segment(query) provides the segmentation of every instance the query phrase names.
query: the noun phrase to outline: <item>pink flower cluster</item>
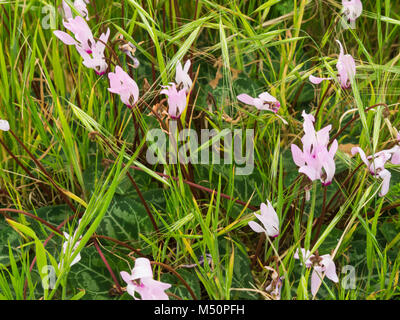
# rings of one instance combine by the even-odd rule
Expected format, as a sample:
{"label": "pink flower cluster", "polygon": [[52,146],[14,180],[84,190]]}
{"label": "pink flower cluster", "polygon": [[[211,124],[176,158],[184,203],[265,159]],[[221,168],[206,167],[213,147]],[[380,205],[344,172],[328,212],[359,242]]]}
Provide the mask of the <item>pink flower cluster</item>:
{"label": "pink flower cluster", "polygon": [[301,140],[303,144],[303,151],[297,145],[293,144],[291,146],[292,155],[294,161],[299,168],[299,172],[306,174],[311,181],[320,180],[323,185],[329,185],[332,181],[335,171],[335,166],[334,157],[338,147],[336,138],[328,150],[329,138],[329,132],[331,129],[331,124],[316,132],[314,126],[315,119],[313,115],[308,114],[303,111],[302,115],[304,119],[303,127],[304,129],[304,135]]}
{"label": "pink flower cluster", "polygon": [[130,274],[124,271],[120,273],[122,278],[127,284],[127,292],[136,300],[138,300],[135,295],[136,291],[141,297],[141,300],[168,300],[168,295],[164,292],[172,286],[166,283],[161,282],[153,279],[153,274],[150,261],[146,258],[137,258],[135,262],[135,266],[132,270]]}

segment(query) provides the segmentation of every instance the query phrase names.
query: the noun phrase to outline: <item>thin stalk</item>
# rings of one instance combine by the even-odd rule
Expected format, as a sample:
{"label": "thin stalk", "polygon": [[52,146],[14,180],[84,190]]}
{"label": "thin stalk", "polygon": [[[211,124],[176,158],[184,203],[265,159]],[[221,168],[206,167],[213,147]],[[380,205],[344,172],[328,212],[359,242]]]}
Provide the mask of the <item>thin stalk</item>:
{"label": "thin stalk", "polygon": [[50,175],[41,163],[29,150],[24,144],[16,135],[11,129],[9,131],[23,148],[34,162],[47,177],[51,183],[57,190],[66,203],[71,209],[76,214],[77,210],[68,197],[52,178]]}
{"label": "thin stalk", "polygon": [[108,263],[100,247],[97,239],[96,238],[93,242],[95,246],[95,247],[99,254],[102,260],[109,272],[115,284],[117,290],[119,294],[123,295],[123,292],[115,275],[112,269]]}
{"label": "thin stalk", "polygon": [[[250,209],[256,211],[260,209],[258,208],[253,206],[248,203],[245,202],[222,193],[220,193],[220,197],[237,203]],[[211,189],[186,180],[182,180],[182,182],[211,194],[213,193],[217,194],[217,192],[215,189]],[[156,174],[162,177],[175,180],[175,181],[179,182],[179,178],[170,176],[163,173],[152,171]],[[130,166],[130,168],[141,171],[143,171],[143,169],[136,166]],[[112,163],[115,161],[108,159],[104,159],[105,162],[109,162]]]}

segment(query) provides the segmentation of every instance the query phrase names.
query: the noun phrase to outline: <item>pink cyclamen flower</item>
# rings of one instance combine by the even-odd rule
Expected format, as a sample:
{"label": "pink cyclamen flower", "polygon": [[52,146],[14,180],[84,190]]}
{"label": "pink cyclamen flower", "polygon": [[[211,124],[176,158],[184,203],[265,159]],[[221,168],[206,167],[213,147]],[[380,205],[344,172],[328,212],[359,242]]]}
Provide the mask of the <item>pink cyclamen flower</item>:
{"label": "pink cyclamen flower", "polygon": [[185,110],[187,103],[186,89],[184,88],[178,91],[175,83],[172,83],[168,86],[163,86],[163,91],[162,89],[160,93],[168,96],[168,100],[169,110],[168,112],[170,117],[173,119],[178,119],[181,115],[184,110]]}
{"label": "pink cyclamen flower", "polygon": [[[72,237],[66,232],[63,232],[63,234],[66,240],[63,244],[63,253],[65,254],[67,250],[72,244],[76,239],[77,235],[77,228],[74,233]],[[73,261],[70,263],[70,267],[75,264],[79,262],[81,260],[81,256],[79,252],[75,257]],[[71,256],[73,255],[79,245],[80,241],[82,237],[80,237],[76,242],[74,246],[71,251]],[[81,222],[81,218],[78,222],[78,227]],[[62,260],[59,265],[59,269],[62,265]]]}
{"label": "pink cyclamen flower", "polygon": [[242,102],[246,104],[254,106],[259,110],[268,110],[277,113],[280,107],[280,104],[278,100],[267,92],[263,92],[257,97],[259,98],[254,98],[246,94],[241,94],[237,96],[237,99]]}
{"label": "pink cyclamen flower", "polygon": [[89,26],[83,18],[77,15],[75,18],[70,18],[67,22],[63,21],[64,27],[74,34],[75,39],[67,33],[59,30],[54,31],[54,33],[61,41],[67,45],[75,45],[77,50],[83,58],[83,63],[86,67],[94,69],[97,74],[100,75],[104,75],[108,66],[105,60],[104,52],[110,33],[109,29],[99,37],[99,41],[95,41]]}
{"label": "pink cyclamen flower", "polygon": [[75,39],[67,33],[59,30],[54,31],[54,34],[63,42],[67,45],[74,45],[78,48],[79,47],[87,53],[91,54],[93,50],[92,47],[96,43],[93,36],[92,32],[89,26],[85,20],[81,16],[77,16],[74,18],[70,18],[66,21],[63,22],[64,27],[72,33],[74,34]]}
{"label": "pink cyclamen flower", "polygon": [[130,108],[131,108],[137,103],[139,96],[139,89],[136,83],[121,67],[117,66],[114,73],[110,72],[108,75],[110,82],[110,88],[108,88],[109,91],[116,94],[119,94],[122,102]]}
{"label": "pink cyclamen flower", "polygon": [[279,219],[274,209],[269,201],[267,199],[268,206],[262,203],[260,209],[260,214],[253,213],[259,220],[263,226],[262,226],[256,222],[252,221],[248,223],[252,230],[258,233],[263,233],[263,231],[267,235],[271,237],[277,237],[279,234]]}
{"label": "pink cyclamen flower", "polygon": [[[75,8],[81,16],[86,17],[86,20],[89,20],[89,16],[88,11],[86,5],[87,4],[89,3],[89,0],[75,0],[73,4]],[[73,18],[72,10],[71,9],[67,3],[63,0],[62,2],[65,18],[67,20]]]}
{"label": "pink cyclamen flower", "polygon": [[342,0],[343,10],[346,20],[352,23],[362,14],[362,8],[363,10],[362,2],[359,0]]}
{"label": "pink cyclamen flower", "polygon": [[77,47],[77,50],[80,54],[83,59],[83,64],[88,68],[93,69],[99,75],[105,75],[108,65],[105,60],[104,52],[105,48],[105,43],[107,43],[111,30],[107,29],[106,33],[101,35],[99,39],[92,47],[92,53],[91,55],[86,52],[79,47]]}
{"label": "pink cyclamen flower", "polygon": [[336,267],[331,256],[328,254],[320,256],[318,255],[310,255],[310,251],[301,248],[302,256],[302,260],[299,254],[298,248],[294,256],[295,259],[300,259],[300,263],[308,268],[313,267],[313,271],[311,277],[311,292],[313,296],[315,296],[322,282],[323,277],[325,276],[335,283],[339,281],[336,271]]}
{"label": "pink cyclamen flower", "polygon": [[[69,233],[63,232],[64,236],[66,239],[66,240],[63,244],[63,251],[65,255],[67,248],[71,245],[74,240],[76,233],[77,232],[75,232],[73,237],[70,237]],[[79,262],[81,260],[81,256],[79,252],[71,263],[70,262],[70,267],[75,264]],[[80,238],[75,244],[71,253],[71,257],[72,256],[79,245],[80,241]]]}
{"label": "pink cyclamen flower", "polygon": [[272,272],[271,279],[272,277],[272,279],[270,283],[265,287],[265,291],[270,295],[273,300],[280,300],[281,296],[281,292],[283,284],[283,281],[281,281],[285,278],[282,276],[280,277],[278,272],[272,268],[267,266],[264,267]]}
{"label": "pink cyclamen flower", "polygon": [[372,156],[367,157],[362,149],[358,147],[353,147],[350,152],[354,155],[359,153],[362,160],[366,165],[370,172],[372,176],[381,178],[383,181],[380,193],[379,194],[380,197],[386,195],[389,190],[391,175],[391,173],[384,167],[387,161],[391,160],[392,164],[400,164],[400,147],[396,145],[396,146],[389,150],[384,150],[377,153]]}
{"label": "pink cyclamen flower", "polygon": [[124,271],[120,272],[122,278],[127,284],[127,291],[135,300],[139,300],[135,296],[135,292],[139,293],[141,297],[141,300],[168,300],[168,295],[164,291],[170,288],[172,286],[169,284],[154,280],[151,266],[150,261],[146,258],[137,258],[135,262],[135,266],[132,270],[132,273],[130,274]]}
{"label": "pink cyclamen flower", "polygon": [[323,185],[329,185],[332,181],[335,171],[335,166],[334,157],[338,148],[338,144],[336,138],[332,143],[330,148],[328,151],[329,137],[329,132],[331,129],[331,125],[329,125],[316,132],[314,128],[315,118],[310,114],[306,114],[304,110],[302,114],[304,121],[303,126],[305,134],[301,140],[303,144],[303,152],[298,146],[294,144],[291,145],[291,149],[293,160],[298,167],[299,165],[299,172],[307,175],[311,181],[320,180]]}
{"label": "pink cyclamen flower", "polygon": [[[355,78],[356,71],[356,67],[355,62],[353,58],[350,54],[344,54],[344,50],[342,45],[340,41],[336,40],[340,47],[340,52],[338,60],[336,66],[338,73],[338,79],[340,83],[342,88],[347,89],[351,86],[351,79]],[[332,80],[335,78],[322,78],[311,75],[309,77],[309,81],[314,84],[319,84],[325,80]]]}
{"label": "pink cyclamen flower", "polygon": [[183,68],[181,62],[178,62],[176,68],[176,72],[175,81],[177,85],[177,86],[182,85],[182,89],[183,88],[187,91],[191,88],[192,84],[192,81],[188,73],[190,68],[191,62],[190,60],[187,60]]}
{"label": "pink cyclamen flower", "polygon": [[8,131],[10,130],[10,126],[8,121],[6,120],[1,120],[0,118],[0,130],[3,131]]}

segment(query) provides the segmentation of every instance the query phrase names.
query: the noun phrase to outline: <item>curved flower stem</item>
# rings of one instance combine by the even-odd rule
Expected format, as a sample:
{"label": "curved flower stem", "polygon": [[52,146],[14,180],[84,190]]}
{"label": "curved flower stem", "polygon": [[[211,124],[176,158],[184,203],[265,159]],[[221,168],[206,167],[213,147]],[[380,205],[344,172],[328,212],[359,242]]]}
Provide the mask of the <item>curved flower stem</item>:
{"label": "curved flower stem", "polygon": [[332,82],[329,82],[328,86],[323,96],[320,101],[315,114],[314,116],[316,121],[317,120],[319,112],[320,112],[321,108],[322,105],[324,101],[327,96],[330,89],[332,85]]}
{"label": "curved flower stem", "polygon": [[333,200],[338,196],[341,191],[346,185],[358,170],[362,167],[364,163],[360,163],[358,167],[349,175],[348,175],[346,179],[343,183],[341,187],[343,188],[339,188],[335,194],[332,197],[327,206],[326,212],[327,211],[328,213],[331,209],[331,205],[333,204]]}
{"label": "curved flower stem", "polygon": [[[260,210],[257,208],[251,205],[250,204],[222,193],[220,193],[220,197],[228,200],[233,201],[254,211]],[[212,194],[213,193],[217,194],[217,190],[207,188],[192,182],[186,180],[182,180],[183,183],[188,184],[188,185]],[[166,174],[158,172],[152,171],[156,174],[162,177],[175,180],[175,181],[179,182],[179,178],[170,176]],[[136,166],[130,166],[130,168],[140,171],[144,170]],[[103,161],[114,163],[114,161],[109,159],[104,159]]]}
{"label": "curved flower stem", "polygon": [[[182,277],[175,269],[168,265],[160,262],[152,261],[151,260],[151,264],[160,266],[174,274],[182,283],[188,290],[194,300],[197,300],[197,298],[190,286],[187,283]],[[139,255],[143,257],[147,257],[141,253],[136,249],[131,246],[130,245],[113,238],[107,236],[99,235],[94,235],[91,237],[96,238],[102,238],[108,240],[124,247],[131,250]],[[129,257],[134,260],[136,259],[133,257]]]}
{"label": "curved flower stem", "polygon": [[[153,226],[153,227],[159,236],[160,236],[160,232],[157,226],[156,222],[150,209],[139,188],[136,183],[131,174],[127,171],[127,175],[129,179],[134,187],[149,217]],[[95,131],[96,132],[91,132],[91,134],[99,136],[102,140],[107,146],[112,154],[116,157],[116,154],[113,148],[104,136],[100,133]],[[125,164],[121,164],[124,166],[125,168]]]}
{"label": "curved flower stem", "polygon": [[198,300],[198,299],[193,291],[186,281],[183,278],[175,269],[168,265],[160,262],[155,261],[151,261],[151,264],[160,266],[165,269],[166,269],[175,275],[182,283],[187,289],[194,300]]}
{"label": "curved flower stem", "polygon": [[91,237],[94,239],[102,239],[110,241],[115,243],[130,250],[139,256],[147,258],[147,256],[140,252],[141,251],[137,249],[124,242],[114,238],[108,236],[95,234]]}
{"label": "curved flower stem", "polygon": [[317,227],[311,247],[312,248],[315,244],[317,240],[320,233],[321,228],[323,221],[325,217],[326,211],[326,202],[327,190],[327,186],[325,185],[323,189],[324,189],[323,195],[323,199],[322,212],[320,216],[317,220]]}
{"label": "curved flower stem", "polygon": [[[68,222],[72,220],[77,217],[79,217],[79,218],[83,215],[83,211],[82,213],[76,213],[73,215],[67,218],[55,228],[58,230],[59,230]],[[44,248],[50,240],[51,240],[55,233],[53,232],[52,232],[43,243]],[[27,278],[26,280],[25,278],[23,297],[24,295],[24,299],[26,299],[26,293],[28,282]],[[29,271],[31,272],[36,262],[36,256],[35,256],[30,266]]]}
{"label": "curved flower stem", "polygon": [[[335,139],[351,124],[355,121],[360,118],[360,115],[358,113],[354,115],[351,120],[342,127],[331,139],[328,144],[328,147],[332,144]],[[378,103],[365,109],[365,112],[367,112],[372,109],[378,106],[384,106],[388,112],[388,105],[385,103]]]}
{"label": "curved flower stem", "polygon": [[28,176],[35,180],[37,180],[33,175],[19,160],[14,153],[10,150],[2,139],[0,139],[0,143],[11,157],[15,160],[18,165],[25,171]]}
{"label": "curved flower stem", "polygon": [[262,245],[266,239],[266,237],[265,233],[262,233],[260,236],[257,246],[253,261],[252,260],[252,265],[255,266],[259,257],[262,247]]}
{"label": "curved flower stem", "polygon": [[42,173],[46,175],[48,179],[51,183],[57,190],[58,191],[65,202],[71,209],[75,214],[77,211],[75,207],[64,192],[57,184],[52,178],[45,168],[43,166],[39,160],[34,156],[24,144],[16,135],[11,129],[9,131],[17,141],[23,148],[27,153],[29,156],[40,169]]}
{"label": "curved flower stem", "polygon": [[6,215],[7,217],[6,212],[11,212],[15,213],[22,214],[35,220],[45,225],[56,233],[61,234],[59,235],[63,236],[61,231],[43,219],[32,214],[31,213],[20,210],[8,208],[1,208],[0,210],[0,214]]}
{"label": "curved flower stem", "polygon": [[119,283],[115,275],[107,261],[100,247],[97,239],[94,239],[93,243],[101,258],[109,272],[115,284],[117,290],[119,294],[123,295],[123,292]]}

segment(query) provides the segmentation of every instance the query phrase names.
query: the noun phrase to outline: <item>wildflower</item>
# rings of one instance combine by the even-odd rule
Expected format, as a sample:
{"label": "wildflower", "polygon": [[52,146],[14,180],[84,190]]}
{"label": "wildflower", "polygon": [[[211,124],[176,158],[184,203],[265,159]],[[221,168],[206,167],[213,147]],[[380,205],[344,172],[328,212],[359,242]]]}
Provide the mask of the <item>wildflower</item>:
{"label": "wildflower", "polygon": [[344,16],[345,14],[345,18],[350,24],[354,23],[357,18],[361,15],[363,7],[361,1],[359,0],[342,0],[343,10]]}
{"label": "wildflower", "polygon": [[261,214],[259,215],[255,213],[254,214],[260,221],[262,223],[263,227],[259,224],[257,222],[251,221],[248,223],[251,229],[256,232],[259,233],[265,232],[267,236],[273,237],[277,237],[279,234],[279,219],[274,209],[269,201],[267,199],[268,206],[263,203],[261,204],[260,211]]}
{"label": "wildflower", "polygon": [[277,113],[280,107],[280,104],[278,100],[267,92],[263,92],[257,97],[259,98],[253,98],[250,96],[246,94],[241,94],[236,98],[240,101],[246,104],[254,106],[259,110],[268,110]]}
{"label": "wildflower", "polygon": [[[194,263],[195,264],[186,264],[179,266],[182,268],[194,268],[194,267],[203,265],[205,261],[207,261],[207,264],[210,265],[212,261],[212,257],[211,254],[206,253],[205,256],[201,255],[200,256],[198,260],[198,264]],[[206,260],[205,259],[206,257]]]}
{"label": "wildflower", "polygon": [[265,291],[271,296],[273,300],[280,300],[281,296],[281,292],[283,283],[284,276],[279,277],[279,273],[277,271],[270,267],[266,266],[265,268],[271,271],[272,271],[272,281],[265,287]]}
{"label": "wildflower", "polygon": [[169,284],[154,280],[150,262],[147,258],[137,258],[135,262],[135,266],[132,270],[132,273],[130,274],[124,271],[120,272],[122,278],[127,284],[127,291],[133,298],[137,300],[135,296],[135,292],[138,292],[140,295],[142,300],[168,300],[168,296],[164,291],[170,288],[172,286]]}
{"label": "wildflower", "polygon": [[99,39],[92,48],[92,53],[91,55],[81,49],[81,48],[77,47],[77,51],[79,52],[83,59],[83,64],[88,68],[94,69],[95,73],[99,75],[105,75],[108,65],[105,60],[104,52],[105,48],[105,43],[107,43],[111,30],[107,29],[106,33],[101,35]]}
{"label": "wildflower", "polygon": [[110,88],[108,88],[109,91],[116,94],[119,94],[122,102],[130,108],[131,108],[137,103],[139,96],[139,89],[136,83],[121,67],[117,66],[114,73],[110,72],[108,75],[110,82]]}
{"label": "wildflower", "polygon": [[64,27],[72,33],[74,34],[75,39],[67,33],[59,30],[54,31],[54,34],[63,42],[68,45],[74,45],[78,48],[79,47],[89,54],[91,54],[93,50],[92,51],[92,46],[96,43],[93,36],[91,29],[83,18],[79,16],[74,17],[76,18],[71,18],[63,22]]}
{"label": "wildflower", "polygon": [[[387,194],[390,185],[391,173],[384,167],[387,161],[392,157],[392,164],[400,164],[399,148],[393,148],[390,150],[384,150],[379,152],[372,156],[367,157],[362,149],[358,147],[353,147],[351,150],[352,155],[359,153],[362,160],[368,168],[372,176],[381,178],[383,181],[381,189],[379,196],[381,197]],[[373,159],[370,163],[370,159]]]}
{"label": "wildflower", "polygon": [[[342,45],[340,41],[336,40],[340,47],[340,52],[336,67],[338,71],[338,79],[340,83],[342,88],[347,89],[351,86],[351,79],[355,78],[356,70],[355,62],[353,58],[350,54],[344,54],[344,50]],[[309,77],[309,81],[314,84],[319,84],[325,80],[332,80],[335,78],[321,78],[310,75]]]}
{"label": "wildflower", "polygon": [[[68,240],[63,243],[63,253],[65,254],[68,247],[73,243],[76,233],[77,232],[75,232],[73,237],[71,238],[69,234],[65,232],[63,232],[65,238]],[[79,262],[81,260],[81,256],[79,252],[74,259],[70,264],[70,267],[75,264]],[[72,250],[71,256],[72,256],[79,245],[81,237],[79,239],[74,246]],[[61,263],[60,265],[62,265]]]}
{"label": "wildflower", "polygon": [[338,147],[338,144],[336,138],[333,142],[329,150],[328,151],[329,136],[329,132],[331,129],[331,125],[326,126],[317,132],[315,132],[314,126],[315,118],[310,114],[306,114],[304,110],[302,114],[304,121],[303,126],[305,134],[301,140],[303,144],[303,152],[298,146],[294,144],[291,145],[291,150],[294,162],[299,167],[299,172],[307,175],[311,181],[317,180],[319,179],[325,186],[330,184],[333,178],[335,171],[335,166],[334,157]]}
{"label": "wildflower", "polygon": [[190,68],[191,62],[190,60],[187,60],[183,68],[181,62],[178,62],[176,68],[176,72],[175,81],[178,87],[182,84],[182,88],[183,88],[187,91],[191,88],[192,84],[192,81],[188,73]]}
{"label": "wildflower", "polygon": [[170,117],[175,120],[179,118],[186,107],[187,101],[186,92],[185,88],[182,89],[178,91],[175,83],[172,83],[168,86],[163,86],[164,89],[159,93],[164,94],[168,96],[168,102],[169,108],[168,112]]}
{"label": "wildflower", "polygon": [[119,49],[131,59],[133,63],[132,67],[134,68],[138,68],[140,64],[139,60],[135,57],[136,47],[130,42],[128,42],[124,44],[119,46]]}
{"label": "wildflower", "polygon": [[327,254],[320,256],[317,254],[310,255],[310,251],[301,248],[302,256],[300,260],[299,252],[298,248],[294,256],[295,259],[299,259],[301,264],[309,268],[313,265],[313,271],[311,277],[311,292],[313,296],[315,296],[322,282],[322,277],[326,276],[332,281],[336,283],[339,281],[336,271],[336,267],[331,255]]}
{"label": "wildflower", "polygon": [[[75,0],[74,2],[74,6],[81,16],[86,17],[86,20],[89,20],[89,16],[88,11],[86,5],[87,4],[89,3],[89,0]],[[64,13],[66,20],[73,18],[72,11],[68,4],[64,1],[62,2]]]}
{"label": "wildflower", "polygon": [[0,130],[5,131],[9,131],[10,127],[9,122],[6,120],[1,120],[0,118]]}
{"label": "wildflower", "polygon": [[99,41],[95,41],[89,26],[83,18],[77,15],[75,18],[70,18],[67,22],[63,22],[65,28],[74,34],[75,39],[67,33],[59,30],[54,31],[54,33],[61,41],[67,45],[75,45],[77,50],[83,58],[83,63],[86,67],[94,69],[98,75],[102,75],[105,73],[108,66],[105,60],[104,52],[106,43],[107,43],[110,33],[109,29],[99,37]]}

